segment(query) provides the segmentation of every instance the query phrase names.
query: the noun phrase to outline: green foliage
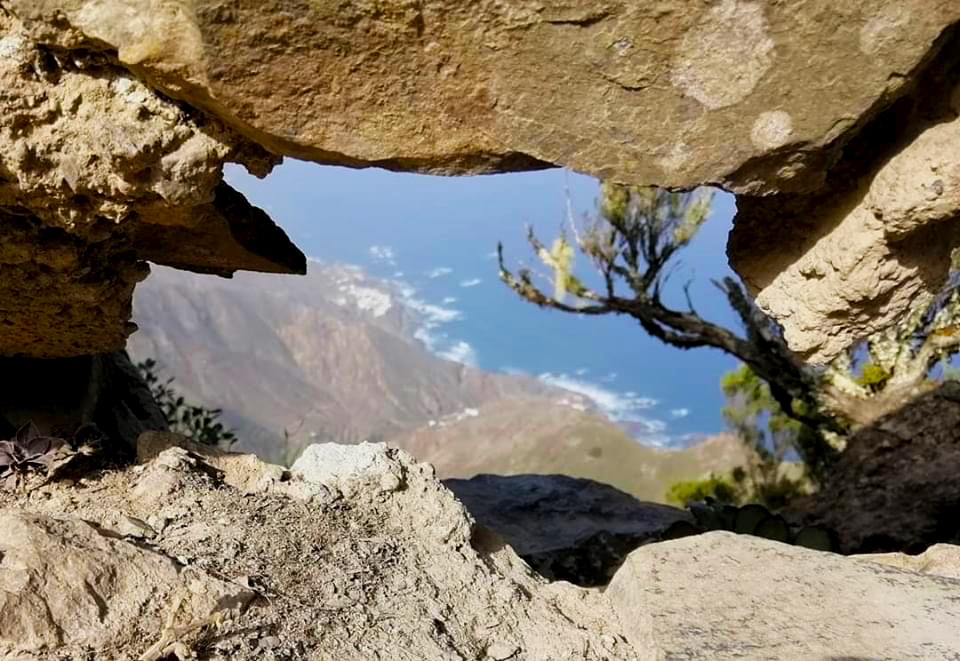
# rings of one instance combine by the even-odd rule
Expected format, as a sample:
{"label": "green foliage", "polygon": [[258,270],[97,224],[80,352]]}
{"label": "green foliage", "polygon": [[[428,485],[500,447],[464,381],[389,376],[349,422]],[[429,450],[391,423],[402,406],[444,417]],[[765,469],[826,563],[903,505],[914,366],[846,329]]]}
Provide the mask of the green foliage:
{"label": "green foliage", "polygon": [[[690,243],[708,216],[713,192],[703,189],[683,192],[654,187],[630,186],[604,182],[597,212],[579,227],[572,217],[549,248],[529,229],[527,239],[535,255],[552,273],[538,273],[524,266],[514,271],[507,267],[502,244],[497,246],[501,279],[523,299],[542,307],[583,315],[627,315],[637,320],[644,331],[665,343],[681,349],[711,346],[738,357],[769,385],[768,390],[789,416],[835,433],[844,433],[847,427],[830,412],[816,404],[817,387],[821,378],[818,370],[801,362],[790,352],[776,323],[754,305],[740,284],[730,277],[714,283],[725,295],[743,324],[743,335],[699,317],[689,294],[690,281],[683,287],[687,309],[678,309],[664,300],[664,291],[672,273],[676,273],[678,253]],[[573,275],[575,248],[593,264],[600,277],[587,281]],[[551,287],[539,287],[538,279],[551,283]],[[808,434],[808,439],[812,444],[820,437]]]}
{"label": "green foliage", "polygon": [[[730,427],[748,447],[755,459],[745,468],[747,489],[750,498],[775,508],[781,507],[790,498],[805,490],[805,479],[817,482],[823,479],[836,458],[836,453],[824,439],[822,432],[786,414],[772,395],[768,384],[763,381],[745,364],[722,377],[721,386],[728,403],[722,412]],[[792,451],[799,456],[804,466],[804,476],[797,478],[784,474],[784,466],[787,455]]]}
{"label": "green foliage", "polygon": [[734,503],[739,501],[740,489],[733,479],[728,478],[712,473],[706,478],[678,482],[670,486],[665,496],[668,502],[684,506],[695,501],[701,501],[711,498],[721,502]]}
{"label": "green foliage", "polygon": [[148,359],[136,365],[164,414],[171,431],[183,434],[198,443],[228,449],[237,439],[234,432],[225,428],[218,420],[222,412],[221,409],[215,409],[189,404],[172,386],[173,378],[164,380],[157,374],[158,368],[157,363],[152,359]]}
{"label": "green foliage", "polygon": [[867,362],[863,367],[861,376],[856,382],[867,388],[870,392],[875,393],[881,391],[892,376],[889,370],[885,369],[883,366],[873,362]]}

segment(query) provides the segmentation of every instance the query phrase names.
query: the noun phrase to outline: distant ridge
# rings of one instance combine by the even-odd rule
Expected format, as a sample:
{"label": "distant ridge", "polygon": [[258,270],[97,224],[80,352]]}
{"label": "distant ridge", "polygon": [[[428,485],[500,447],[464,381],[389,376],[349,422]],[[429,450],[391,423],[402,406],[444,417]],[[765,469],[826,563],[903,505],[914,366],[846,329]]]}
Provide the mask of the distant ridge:
{"label": "distant ridge", "polygon": [[422,312],[404,303],[404,293],[388,282],[371,277],[356,267],[312,262],[305,277],[242,273],[230,280],[154,267],[152,276],[137,289],[133,315],[140,328],[128,344],[135,361],[154,356],[179,390],[194,401],[224,409],[225,420],[239,431],[238,449],[255,452],[270,461],[286,463],[310,442],[380,440],[399,445],[437,466],[441,476],[466,477],[479,472],[557,472],[604,481],[646,499],[660,499],[666,486],[674,480],[696,476],[712,468],[729,468],[744,460],[739,442],[725,434],[687,451],[661,451],[639,445],[581,395],[551,387],[532,377],[490,373],[437,357],[413,337],[424,322]]}

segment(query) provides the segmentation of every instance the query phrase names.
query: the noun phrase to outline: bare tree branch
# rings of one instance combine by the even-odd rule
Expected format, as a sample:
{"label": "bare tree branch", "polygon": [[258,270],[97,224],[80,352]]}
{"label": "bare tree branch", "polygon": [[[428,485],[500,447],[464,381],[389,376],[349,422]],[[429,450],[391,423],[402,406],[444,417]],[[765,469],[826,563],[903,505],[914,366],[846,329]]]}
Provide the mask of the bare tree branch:
{"label": "bare tree branch", "polygon": [[[538,289],[522,271],[517,278],[505,265],[501,245],[498,250],[501,279],[524,299],[540,306],[573,313],[594,315],[621,314],[635,318],[646,332],[665,343],[679,348],[714,347],[737,357],[770,385],[772,394],[788,415],[817,428],[840,432],[847,431],[846,421],[822,410],[816,395],[821,378],[815,370],[796,359],[786,346],[779,328],[751,302],[739,284],[729,277],[717,284],[740,318],[747,337],[743,337],[696,314],[689,292],[689,283],[684,289],[689,310],[681,313],[664,305],[660,295],[673,257],[693,236],[710,208],[701,194],[668,192],[658,189],[630,189],[605,185],[600,215],[586,232],[576,234],[578,248],[591,259],[604,279],[605,296],[584,287],[574,305],[560,301]],[[536,254],[545,255],[546,248],[530,229],[527,239]],[[627,298],[615,294],[615,283],[619,279],[626,283],[632,295]]]}

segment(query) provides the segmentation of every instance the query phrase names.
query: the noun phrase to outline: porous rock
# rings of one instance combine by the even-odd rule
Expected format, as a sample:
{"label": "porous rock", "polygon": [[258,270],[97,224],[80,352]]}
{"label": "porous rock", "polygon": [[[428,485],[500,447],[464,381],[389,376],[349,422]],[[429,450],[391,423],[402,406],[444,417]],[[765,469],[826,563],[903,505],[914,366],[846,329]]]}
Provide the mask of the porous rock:
{"label": "porous rock", "polygon": [[[956,234],[942,219],[928,232],[925,216],[949,214],[947,197],[901,209],[878,190],[872,195],[886,216],[881,230],[866,208],[844,216],[868,185],[860,180],[892,156],[850,149],[865,132],[898,152],[917,137],[916,123],[887,124],[888,135],[869,129],[902,99],[949,98],[952,87],[924,84],[926,72],[950,54],[960,7],[950,0],[766,3],[747,0],[683,1],[631,4],[551,1],[348,3],[297,0],[156,2],[152,0],[3,0],[0,36],[0,126],[4,139],[0,152],[0,316],[8,328],[0,337],[0,353],[65,356],[118,350],[129,331],[130,295],[146,272],[142,260],[225,274],[237,269],[300,272],[304,259],[268,219],[220,181],[223,162],[239,162],[263,176],[281,154],[339,165],[449,174],[521,170],[560,165],[616,181],[683,187],[712,183],[746,195],[773,195],[767,215],[747,213],[734,234],[741,237],[732,260],[764,304],[786,327],[789,343],[806,356],[825,360],[852,338],[890,324],[934,286]],[[906,200],[951,187],[947,177],[921,175],[886,188]],[[781,221],[810,205],[809,193],[820,201],[843,198],[801,224]],[[746,217],[770,226],[776,240],[765,244]],[[834,240],[820,241],[835,224],[843,227]],[[925,128],[944,120],[928,116]]]}
{"label": "porous rock", "polygon": [[284,272],[303,272],[305,259],[270,219],[221,181],[224,160],[242,162],[263,175],[278,160],[222,124],[160,94],[102,54],[87,50],[53,52],[34,41],[16,18],[4,10],[0,14],[0,214],[0,312],[5,330],[0,336],[0,353],[52,357],[104,353],[122,349],[128,334],[136,327],[129,323],[133,287],[149,273],[145,260],[201,271],[228,274],[239,268]]}
{"label": "porous rock", "polygon": [[911,84],[915,91],[880,114],[845,148],[843,157],[828,171],[824,187],[815,194],[741,198],[728,245],[729,258],[761,307],[784,326],[787,344],[805,359],[825,363],[855,342],[896,324],[907,313],[924,306],[945,286],[954,251],[960,246],[960,162],[956,158],[960,137],[960,40],[953,36],[935,61]]}
{"label": "porous rock", "polygon": [[[191,629],[180,638],[185,647],[209,658],[247,660],[270,658],[317,659],[633,659],[635,654],[619,633],[618,621],[599,593],[562,583],[548,584],[536,575],[495,535],[478,530],[462,505],[433,476],[433,470],[402,452],[381,445],[343,450],[342,470],[326,470],[322,478],[339,486],[333,498],[298,498],[278,485],[304,483],[325,492],[326,487],[251,457],[204,449],[172,434],[145,434],[140,445],[146,463],[87,480],[79,487],[48,485],[33,494],[18,494],[4,499],[0,515],[56,518],[69,538],[70,527],[104,531],[90,534],[119,549],[115,563],[132,565],[128,572],[138,576],[155,565],[169,569],[153,583],[136,584],[137,593],[153,596],[142,618],[120,598],[124,584],[94,583],[96,597],[89,595],[79,575],[72,591],[111,616],[84,638],[49,638],[42,649],[0,620],[0,659],[136,658],[159,639],[181,567],[216,577],[260,597],[243,609],[216,606],[181,612],[174,620],[178,628],[222,611],[219,625]],[[33,563],[94,564],[98,557],[84,540],[49,559],[45,550]],[[385,470],[405,477],[402,487],[388,491],[375,488]],[[98,611],[86,605],[68,631],[80,631]],[[29,625],[43,622],[44,612],[35,610],[23,615]],[[0,564],[0,573],[17,566],[9,553]],[[149,540],[149,551],[126,539]]]}
{"label": "porous rock", "polygon": [[[127,656],[137,648],[134,636],[137,631],[160,631],[165,627],[166,610],[176,598],[180,604],[179,616],[190,622],[202,620],[220,608],[242,607],[254,597],[251,591],[201,572],[187,570],[169,557],[118,538],[81,519],[8,510],[0,512],[0,626],[0,658],[4,658],[2,646],[12,644],[21,651],[39,654],[59,649],[117,649]],[[117,641],[127,641],[127,645],[116,648]]]}
{"label": "porous rock", "polygon": [[960,580],[939,575],[899,570],[894,567],[788,545],[756,537],[723,532],[710,533],[642,547],[631,554],[604,594],[619,614],[627,639],[639,650],[638,659],[684,658],[689,659],[953,659],[960,648],[960,611],[954,606],[960,593]]}
{"label": "porous rock", "polygon": [[623,491],[599,482],[560,475],[517,475],[505,476],[485,474],[468,479],[448,479],[443,482],[466,507],[477,522],[499,534],[535,571],[551,580],[563,580],[585,586],[606,585],[629,553],[642,544],[655,541],[673,522],[692,519],[687,511],[661,504],[641,501]]}
{"label": "porous rock", "polygon": [[[381,445],[342,451],[340,468],[315,475],[338,487],[330,499],[299,498],[275,488],[275,482],[319,484],[262,462],[190,445],[180,436],[154,434],[143,438],[145,463],[92,476],[75,485],[47,484],[31,492],[8,492],[0,505],[0,660],[34,661],[73,658],[136,658],[152,649],[179,656],[248,661],[263,659],[544,659],[649,660],[678,656],[718,659],[824,658],[954,659],[960,627],[953,604],[960,595],[960,580],[951,578],[943,560],[955,546],[939,550],[939,563],[902,562],[907,571],[892,566],[898,558],[852,559],[741,535],[714,533],[645,546],[632,553],[604,592],[537,577],[498,536],[474,522],[461,503],[433,477],[433,470],[400,451]],[[396,490],[376,488],[385,470],[405,478]],[[230,471],[247,476],[233,485]]]}

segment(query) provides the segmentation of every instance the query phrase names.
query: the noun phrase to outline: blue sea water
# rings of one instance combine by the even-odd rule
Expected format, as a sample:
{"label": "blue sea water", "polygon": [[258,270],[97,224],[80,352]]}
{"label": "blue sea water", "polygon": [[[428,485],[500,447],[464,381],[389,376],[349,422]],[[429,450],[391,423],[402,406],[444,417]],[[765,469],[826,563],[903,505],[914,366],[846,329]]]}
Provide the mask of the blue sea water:
{"label": "blue sea water", "polygon": [[[587,394],[614,419],[624,423],[641,442],[662,446],[681,447],[694,437],[724,430],[720,376],[737,365],[735,360],[714,349],[677,350],[649,337],[634,320],[622,317],[586,317],[544,310],[522,301],[499,281],[495,252],[498,240],[503,242],[508,263],[537,265],[525,241],[525,225],[530,224],[546,243],[555,237],[567,217],[567,198],[577,219],[594,209],[599,188],[596,180],[559,169],[529,173],[452,178],[328,167],[288,160],[262,181],[233,166],[227,172],[228,180],[255,204],[267,210],[309,257],[356,264],[376,276],[400,282],[421,302],[435,307],[434,321],[419,336],[436,353],[489,370],[524,372]],[[730,275],[723,249],[735,209],[732,195],[717,194],[710,217],[692,244],[682,252],[665,299],[679,307],[685,306],[682,288],[687,281],[698,314],[735,328],[735,317],[710,280]],[[584,274],[592,269],[582,258],[577,265]]]}

